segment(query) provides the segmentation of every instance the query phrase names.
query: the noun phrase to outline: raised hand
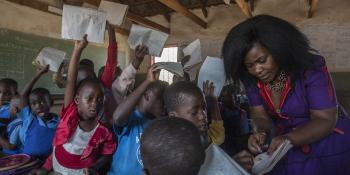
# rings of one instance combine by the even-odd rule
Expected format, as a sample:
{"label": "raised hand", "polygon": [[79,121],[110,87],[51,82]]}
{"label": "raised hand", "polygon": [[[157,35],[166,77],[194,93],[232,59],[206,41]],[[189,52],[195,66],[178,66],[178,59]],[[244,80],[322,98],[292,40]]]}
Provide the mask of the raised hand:
{"label": "raised hand", "polygon": [[87,38],[87,34],[85,34],[82,39],[83,40],[75,41],[75,48],[79,50],[83,50],[88,44]]}

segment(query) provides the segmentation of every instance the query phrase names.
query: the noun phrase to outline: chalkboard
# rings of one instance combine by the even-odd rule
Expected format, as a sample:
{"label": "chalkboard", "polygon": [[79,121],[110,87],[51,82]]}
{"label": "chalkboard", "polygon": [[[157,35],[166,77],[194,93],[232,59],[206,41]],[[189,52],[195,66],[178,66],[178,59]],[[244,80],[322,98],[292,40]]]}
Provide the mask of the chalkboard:
{"label": "chalkboard", "polygon": [[[67,58],[70,58],[73,49],[74,43],[73,41],[62,40],[44,37],[0,28],[0,78],[4,78],[7,77],[15,79],[19,85],[19,92],[25,84],[25,83],[29,81],[36,70],[36,67],[32,65],[32,61],[42,47],[50,47],[65,51]],[[82,58],[90,58],[95,64],[96,73],[99,68],[105,64],[107,52],[107,48],[90,45],[83,51]],[[51,94],[63,94],[64,90],[57,87],[52,81],[52,72],[47,73],[37,82],[36,87],[44,87],[50,90]],[[118,60],[119,64],[122,68],[125,67],[125,52],[118,52]]]}

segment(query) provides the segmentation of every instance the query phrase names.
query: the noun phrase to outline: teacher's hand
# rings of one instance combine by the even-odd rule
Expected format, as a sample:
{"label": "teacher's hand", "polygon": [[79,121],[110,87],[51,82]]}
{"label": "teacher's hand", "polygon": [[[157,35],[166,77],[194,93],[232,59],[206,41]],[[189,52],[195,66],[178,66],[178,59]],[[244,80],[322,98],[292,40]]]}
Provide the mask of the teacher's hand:
{"label": "teacher's hand", "polygon": [[255,133],[251,134],[248,140],[248,148],[252,154],[253,153],[255,155],[261,153],[262,151],[261,146],[265,143],[266,137],[266,133],[262,132],[258,132],[260,133]]}

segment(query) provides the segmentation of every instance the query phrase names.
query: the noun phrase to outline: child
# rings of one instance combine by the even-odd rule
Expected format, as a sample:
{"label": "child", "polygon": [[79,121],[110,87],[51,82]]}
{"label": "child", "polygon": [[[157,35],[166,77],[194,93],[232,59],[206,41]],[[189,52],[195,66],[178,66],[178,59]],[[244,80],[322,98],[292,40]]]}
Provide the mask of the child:
{"label": "child", "polygon": [[201,166],[204,161],[205,155],[204,149],[201,144],[200,135],[197,128],[190,122],[181,118],[170,118],[167,117],[153,120],[145,129],[141,139],[141,154],[143,162],[145,175],[194,175],[198,173]]}
{"label": "child", "polygon": [[[208,127],[206,117],[206,107],[204,98],[202,93],[199,87],[194,84],[190,82],[185,81],[181,81],[173,84],[168,87],[166,91],[164,96],[165,106],[167,110],[169,117],[180,117],[190,121],[198,128],[201,134],[202,143],[205,148],[207,148],[211,142],[210,138],[208,138]],[[252,165],[252,156],[247,152],[243,151],[236,155],[235,160],[247,169],[250,169]],[[207,157],[203,166],[207,166],[209,167],[214,166],[206,162],[211,159]],[[220,154],[216,156],[221,156]]]}
{"label": "child", "polygon": [[220,103],[221,115],[224,123],[225,131],[225,139],[224,143],[220,146],[225,152],[231,156],[243,149],[247,148],[249,129],[248,119],[247,116],[247,112],[240,108],[239,103],[236,103],[235,96],[232,90],[235,87],[229,86],[224,86],[221,92],[220,97]]}
{"label": "child", "polygon": [[44,68],[40,68],[30,81],[26,85],[22,91],[20,97],[20,103],[19,108],[21,111],[18,115],[19,119],[14,121],[15,125],[19,124],[19,127],[12,126],[12,123],[8,126],[15,127],[16,131],[10,131],[9,140],[9,144],[4,144],[4,138],[1,138],[1,142],[3,147],[10,150],[16,150],[18,147],[18,153],[22,153],[30,155],[36,157],[44,159],[51,154],[52,150],[52,145],[51,143],[57,126],[59,122],[59,118],[56,114],[50,113],[50,108],[53,103],[50,94],[48,90],[44,88],[37,88],[32,91],[32,88],[38,79],[49,70],[49,65]]}
{"label": "child", "polygon": [[158,77],[159,73],[155,73],[155,68],[154,66],[149,69],[147,77],[145,81],[118,106],[113,115],[114,123],[114,131],[118,139],[118,148],[113,157],[112,166],[108,174],[111,175],[130,175],[128,174],[137,175],[142,175],[142,164],[139,151],[140,143],[140,138],[143,130],[150,120],[159,117],[163,110],[163,93],[167,85],[166,82],[156,81],[156,77]]}
{"label": "child", "polygon": [[5,78],[0,80],[0,128],[3,128],[0,130],[5,130],[7,124],[11,121],[10,114],[10,101],[14,95],[15,96],[17,93],[17,82],[13,80],[8,78]]}
{"label": "child", "polygon": [[87,45],[87,36],[85,35],[82,41],[75,41],[75,46],[69,66],[68,73],[66,90],[64,98],[64,105],[61,114],[61,121],[57,128],[53,143],[54,148],[52,154],[46,161],[42,168],[37,171],[37,174],[46,174],[53,169],[55,172],[63,174],[77,174],[96,173],[102,170],[105,165],[110,161],[110,155],[114,152],[116,145],[115,141],[113,139],[113,134],[105,127],[99,123],[97,115],[100,111],[103,104],[103,88],[97,79],[83,79],[76,88],[77,66],[81,54],[83,50]]}

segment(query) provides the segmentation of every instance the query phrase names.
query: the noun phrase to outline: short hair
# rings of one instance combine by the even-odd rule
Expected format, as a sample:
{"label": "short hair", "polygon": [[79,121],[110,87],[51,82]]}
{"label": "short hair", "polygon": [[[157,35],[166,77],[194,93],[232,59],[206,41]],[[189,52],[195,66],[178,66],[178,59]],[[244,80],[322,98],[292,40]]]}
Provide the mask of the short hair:
{"label": "short hair", "polygon": [[201,143],[200,134],[197,128],[190,122],[181,118],[176,118],[162,117],[154,120],[146,127],[141,138],[141,155],[145,171],[151,175],[194,175],[198,173],[201,165],[203,164],[205,157],[205,150]]}
{"label": "short hair", "polygon": [[18,85],[17,81],[13,80],[15,79],[8,78],[4,78],[0,80],[2,82],[6,84],[15,91],[15,94],[13,95],[17,95],[18,94],[17,89],[18,89]]}
{"label": "short hair", "polygon": [[52,101],[51,96],[51,95],[48,89],[44,88],[37,88],[33,89],[30,93],[29,96],[32,95],[37,95],[41,94],[49,97],[50,102]]}
{"label": "short hair", "polygon": [[148,92],[156,92],[155,96],[156,95],[157,97],[155,98],[159,98],[162,99],[165,91],[169,84],[167,82],[158,80],[153,82],[148,85],[145,91],[145,93]]}
{"label": "short hair", "polygon": [[92,69],[93,72],[94,70],[94,64],[92,60],[88,59],[83,59],[79,62],[79,66],[86,66]]}
{"label": "short hair", "polygon": [[244,21],[232,28],[228,35],[227,35],[222,48],[222,54],[224,62],[226,77],[233,80],[241,80],[246,85],[251,86],[256,84],[257,80],[256,78],[249,74],[244,62],[246,55],[254,45],[256,43],[261,44],[272,56],[279,67],[283,70],[291,74],[293,83],[297,79],[302,78],[304,70],[308,68],[315,68],[315,60],[314,56],[311,52],[316,50],[312,49],[306,36],[298,30],[295,26],[288,22],[279,18],[267,15],[258,15]]}
{"label": "short hair", "polygon": [[79,94],[80,90],[85,86],[89,84],[94,84],[98,85],[98,86],[103,94],[104,92],[104,88],[101,82],[96,78],[87,78],[82,80],[81,80],[76,87],[76,93],[75,93],[76,95]]}
{"label": "short hair", "polygon": [[198,95],[202,96],[202,92],[200,88],[193,83],[188,81],[180,81],[172,84],[167,88],[165,92],[164,97],[165,106],[168,112],[176,110],[178,106],[184,103],[186,95]]}

